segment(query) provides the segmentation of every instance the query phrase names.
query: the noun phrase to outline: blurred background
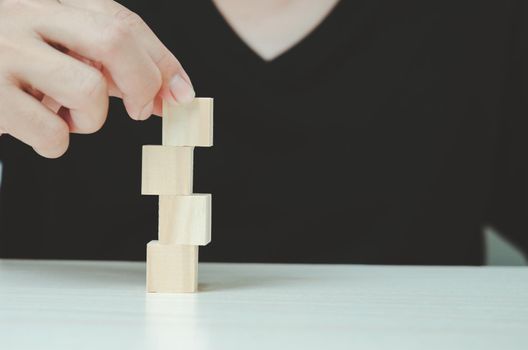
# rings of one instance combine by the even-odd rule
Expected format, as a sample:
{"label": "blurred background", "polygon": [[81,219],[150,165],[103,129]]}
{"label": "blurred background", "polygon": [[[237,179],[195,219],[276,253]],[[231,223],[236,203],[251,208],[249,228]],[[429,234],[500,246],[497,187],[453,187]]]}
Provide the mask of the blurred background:
{"label": "blurred background", "polygon": [[[220,238],[200,251],[200,261],[448,265],[525,265],[525,261],[513,244],[528,250],[528,158],[527,117],[525,64],[528,51],[521,0],[465,2],[377,1],[296,0],[297,7],[280,7],[281,1],[195,1],[183,2],[130,0],[122,2],[145,20],[191,75],[197,96],[215,97],[215,148],[195,151],[195,192],[214,194],[214,233]],[[140,195],[141,146],[161,143],[159,117],[138,124],[128,118],[120,101],[113,99],[110,104],[109,117],[104,127],[94,135],[72,135],[69,151],[62,158],[48,162],[8,136],[0,138],[0,158],[4,162],[2,191],[0,195],[0,256],[7,258],[126,260],[144,261],[146,242],[157,238],[157,197]],[[276,8],[259,9],[275,2]],[[288,32],[292,40],[282,41]]]}
{"label": "blurred background", "polygon": [[[486,265],[505,266],[525,266],[527,263],[520,251],[506,240],[499,235],[501,234],[490,228],[484,228],[483,232],[486,244]],[[2,164],[0,161],[0,188],[2,184]],[[456,245],[456,242],[452,243]]]}

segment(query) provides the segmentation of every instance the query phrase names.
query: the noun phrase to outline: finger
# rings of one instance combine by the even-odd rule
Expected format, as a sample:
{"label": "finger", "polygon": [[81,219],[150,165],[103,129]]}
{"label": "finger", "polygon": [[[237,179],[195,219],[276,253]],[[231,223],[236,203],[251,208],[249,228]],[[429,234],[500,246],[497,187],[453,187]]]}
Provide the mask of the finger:
{"label": "finger", "polygon": [[136,14],[117,2],[111,1],[113,9],[114,16],[122,18],[127,22],[134,32],[137,38],[160,70],[162,76],[163,84],[160,96],[166,99],[172,98],[177,102],[189,102],[194,98],[195,94],[190,78],[174,55],[168,49],[159,39],[146,23]]}
{"label": "finger", "polygon": [[46,7],[43,14],[47,18],[36,24],[38,34],[47,41],[56,42],[88,59],[101,63],[108,72],[122,94],[125,106],[129,114],[136,119],[143,119],[152,113],[152,103],[161,87],[161,73],[145,50],[134,37],[130,28],[125,21],[102,14],[74,8],[58,4]]}
{"label": "finger", "polygon": [[119,17],[127,21],[137,35],[136,35],[156,64],[157,62],[162,69],[162,74],[166,73],[169,79],[165,79],[168,81],[176,74],[180,74],[192,87],[192,83],[190,78],[180,63],[163,44],[141,17],[118,2],[110,0],[94,0],[90,1],[80,0],[61,0],[61,3],[73,7],[85,9],[96,12],[108,14],[115,17]]}
{"label": "finger", "polygon": [[[180,63],[176,58],[159,39],[146,23],[136,14],[117,2],[105,0],[93,1],[63,0],[62,2],[68,5],[76,7],[104,13],[108,13],[115,17],[119,17],[123,21],[129,24],[138,40],[158,67],[161,73],[163,83],[155,105],[161,107],[161,98],[184,103],[189,102],[194,98],[195,94],[190,78]],[[161,114],[161,108],[155,107],[155,114]]]}
{"label": "finger", "polygon": [[8,113],[3,116],[0,128],[9,134],[34,148],[36,152],[45,157],[50,158],[56,158],[61,156],[67,150],[69,143],[69,131],[68,126],[65,121],[45,107],[38,101],[15,86],[5,87],[0,91],[0,100],[2,105]]}
{"label": "finger", "polygon": [[[78,133],[92,133],[100,129],[106,118],[108,106],[108,95],[106,81],[103,75],[100,71],[41,42],[36,42],[31,57],[19,56],[18,62],[13,68],[13,75],[18,79],[50,97],[42,102],[56,113],[60,106],[64,106],[70,110],[71,119],[69,121],[70,131]],[[37,64],[33,64],[36,60]]]}

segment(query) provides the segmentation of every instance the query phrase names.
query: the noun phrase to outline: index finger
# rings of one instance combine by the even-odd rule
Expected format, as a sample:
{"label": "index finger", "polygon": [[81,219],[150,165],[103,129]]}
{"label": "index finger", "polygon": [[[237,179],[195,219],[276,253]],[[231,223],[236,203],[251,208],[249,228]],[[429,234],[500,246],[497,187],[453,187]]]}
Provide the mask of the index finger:
{"label": "index finger", "polygon": [[177,59],[160,40],[146,23],[138,15],[117,3],[113,2],[116,11],[114,15],[123,19],[130,24],[131,28],[136,34],[137,39],[157,66],[160,71],[162,78],[162,86],[158,95],[154,110],[155,114],[161,115],[161,98],[183,103],[190,102],[195,96],[194,89],[190,78],[180,63]]}
{"label": "index finger", "polygon": [[61,3],[71,6],[107,14],[126,22],[134,33],[136,38],[158,68],[161,74],[162,82],[161,88],[154,103],[154,114],[161,115],[161,99],[172,100],[183,103],[191,101],[195,95],[194,89],[190,78],[178,60],[162,42],[140,16],[119,3],[109,0],[95,0],[91,1],[75,0],[62,0]]}
{"label": "index finger", "polygon": [[120,90],[125,106],[131,117],[138,119],[147,117],[152,111],[153,102],[159,93],[162,82],[161,73],[143,46],[137,39],[128,24],[120,20],[107,15],[58,4],[54,6],[48,6],[43,14],[47,19],[38,22],[35,27],[39,35],[48,42],[57,43],[76,53],[93,61],[100,62],[110,74],[112,79]]}

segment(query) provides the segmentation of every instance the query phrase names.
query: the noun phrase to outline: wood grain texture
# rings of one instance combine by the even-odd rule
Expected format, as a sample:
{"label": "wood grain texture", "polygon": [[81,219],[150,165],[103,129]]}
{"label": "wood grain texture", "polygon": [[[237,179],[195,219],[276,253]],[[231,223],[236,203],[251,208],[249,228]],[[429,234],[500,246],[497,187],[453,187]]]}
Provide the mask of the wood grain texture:
{"label": "wood grain texture", "polygon": [[162,124],[163,122],[162,141],[162,145],[179,146],[190,146],[209,147],[213,145],[213,98],[195,98],[194,101],[188,104],[175,104],[163,101],[163,113]]}
{"label": "wood grain texture", "polygon": [[153,293],[182,293],[195,292],[197,289],[198,267],[198,246],[192,245],[164,245],[159,243],[159,241],[152,241],[147,244],[147,270],[146,274],[147,284],[147,291]]}
{"label": "wood grain texture", "polygon": [[142,195],[165,195],[188,194],[192,193],[193,179],[193,147],[180,147],[153,145],[143,146],[142,169]]}
{"label": "wood grain texture", "polygon": [[161,195],[159,198],[159,243],[164,244],[207,245],[211,240],[211,194],[193,194],[191,195]]}

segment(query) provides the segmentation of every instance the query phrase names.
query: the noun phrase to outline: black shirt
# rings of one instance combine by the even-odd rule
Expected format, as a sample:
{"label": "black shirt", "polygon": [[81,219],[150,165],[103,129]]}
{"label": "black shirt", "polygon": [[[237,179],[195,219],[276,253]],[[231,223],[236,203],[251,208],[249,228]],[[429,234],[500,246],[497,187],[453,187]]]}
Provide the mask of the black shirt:
{"label": "black shirt", "polygon": [[[195,150],[195,192],[213,193],[213,241],[200,251],[202,261],[313,262],[407,264],[481,264],[483,260],[483,226],[492,225],[526,252],[528,248],[527,206],[528,116],[526,83],[528,59],[527,10],[522,0],[440,1],[342,0],[321,25],[292,49],[270,62],[263,61],[236,36],[209,0],[171,2],[139,1],[124,3],[142,15],[183,64],[193,80],[198,95],[215,97],[215,147]],[[5,136],[0,138],[5,171],[1,194],[0,251],[2,257],[105,259],[144,260],[146,243],[157,237],[157,196],[140,196],[141,144],[160,144],[161,126],[159,117],[140,123],[127,118],[120,102],[113,101],[106,126],[95,135],[73,135],[69,152],[57,161],[40,158],[31,149]]]}

